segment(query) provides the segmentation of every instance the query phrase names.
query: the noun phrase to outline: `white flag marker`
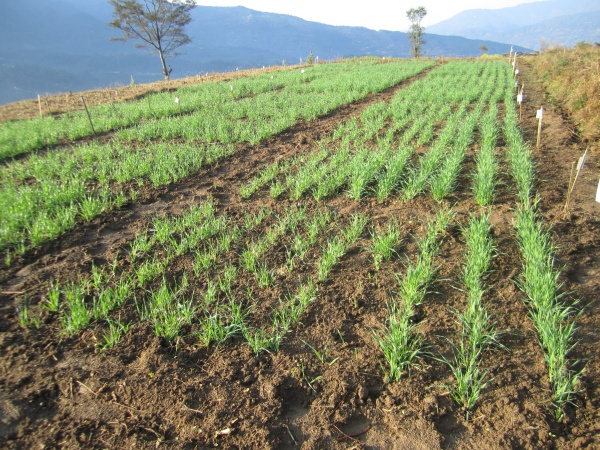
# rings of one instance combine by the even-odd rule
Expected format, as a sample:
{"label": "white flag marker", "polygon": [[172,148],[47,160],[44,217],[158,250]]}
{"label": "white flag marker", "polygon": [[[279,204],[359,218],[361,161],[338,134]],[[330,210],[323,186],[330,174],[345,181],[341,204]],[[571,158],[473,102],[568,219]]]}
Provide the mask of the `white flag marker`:
{"label": "white flag marker", "polygon": [[587,159],[588,154],[588,150],[587,148],[583,156],[579,158],[577,168],[578,172],[579,171],[583,168]]}

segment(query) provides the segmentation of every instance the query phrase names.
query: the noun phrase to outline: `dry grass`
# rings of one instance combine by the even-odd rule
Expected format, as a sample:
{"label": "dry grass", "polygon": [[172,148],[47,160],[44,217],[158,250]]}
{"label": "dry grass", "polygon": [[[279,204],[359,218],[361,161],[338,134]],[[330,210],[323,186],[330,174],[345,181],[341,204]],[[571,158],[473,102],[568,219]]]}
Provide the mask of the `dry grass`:
{"label": "dry grass", "polygon": [[556,47],[543,51],[540,56],[530,59],[551,100],[565,109],[569,114],[576,125],[582,138],[588,142],[597,141],[600,137],[600,46],[592,44],[582,43],[571,49]]}

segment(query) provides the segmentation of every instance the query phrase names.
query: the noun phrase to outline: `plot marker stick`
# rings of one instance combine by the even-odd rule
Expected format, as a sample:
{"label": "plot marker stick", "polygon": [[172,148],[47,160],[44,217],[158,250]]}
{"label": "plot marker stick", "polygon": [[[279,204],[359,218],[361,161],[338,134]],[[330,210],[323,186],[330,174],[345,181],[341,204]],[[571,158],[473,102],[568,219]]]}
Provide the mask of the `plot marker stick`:
{"label": "plot marker stick", "polygon": [[538,120],[538,126],[537,139],[536,148],[540,149],[539,148],[541,143],[541,132],[542,128],[543,112],[543,107],[539,107],[541,109],[537,110],[536,117]]}
{"label": "plot marker stick", "polygon": [[83,103],[88,117],[93,134],[96,136],[96,133],[93,124],[91,116],[84,98],[85,97],[81,96],[81,100]]}

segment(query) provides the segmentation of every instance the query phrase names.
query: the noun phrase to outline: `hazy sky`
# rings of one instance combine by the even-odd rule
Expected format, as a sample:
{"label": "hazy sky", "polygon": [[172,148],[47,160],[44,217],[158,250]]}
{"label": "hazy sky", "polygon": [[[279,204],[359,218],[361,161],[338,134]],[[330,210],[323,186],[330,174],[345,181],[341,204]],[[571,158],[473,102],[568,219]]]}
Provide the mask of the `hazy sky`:
{"label": "hazy sky", "polygon": [[356,1],[348,0],[197,0],[198,4],[206,6],[243,6],[260,11],[287,14],[299,17],[307,20],[320,22],[332,25],[339,25],[362,26],[376,30],[407,31],[409,24],[405,14],[408,9],[420,6],[426,7],[428,13],[422,23],[425,27],[449,18],[463,10],[472,9],[494,9],[513,6],[524,3],[529,3],[536,0],[360,0]]}

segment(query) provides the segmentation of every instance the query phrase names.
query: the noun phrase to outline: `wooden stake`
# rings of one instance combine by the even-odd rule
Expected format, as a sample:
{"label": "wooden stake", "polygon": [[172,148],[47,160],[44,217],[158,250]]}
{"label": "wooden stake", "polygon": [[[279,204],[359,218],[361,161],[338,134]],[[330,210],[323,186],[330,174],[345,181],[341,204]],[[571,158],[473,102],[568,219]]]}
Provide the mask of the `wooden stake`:
{"label": "wooden stake", "polygon": [[577,166],[575,176],[573,179],[573,174],[575,167],[575,162],[573,162],[571,170],[571,174],[570,179],[566,202],[564,208],[564,213],[565,217],[568,213],[568,211],[570,204],[570,200],[571,194],[574,189],[575,185],[584,166],[588,155],[589,148],[588,147],[581,158],[580,156]]}
{"label": "wooden stake", "polygon": [[519,113],[520,119],[518,120],[522,121],[522,102],[519,102],[519,107],[520,115]]}
{"label": "wooden stake", "polygon": [[95,137],[96,137],[96,133],[93,125],[91,116],[86,104],[85,100],[83,96],[81,96],[81,100],[83,103],[89,120],[92,131]]}
{"label": "wooden stake", "polygon": [[41,98],[39,94],[37,96],[38,100],[38,104],[39,112],[40,117],[44,116],[43,115],[42,109]]}
{"label": "wooden stake", "polygon": [[574,161],[572,164],[569,183],[568,188],[566,201],[564,206],[563,215],[566,217],[568,213],[569,205],[570,201],[570,197],[572,190],[571,185],[572,187],[572,182],[575,163]]}
{"label": "wooden stake", "polygon": [[522,85],[522,87],[520,91],[517,95],[517,100],[519,104],[520,116],[520,121],[522,121],[522,104],[524,100],[524,92],[523,94],[524,85]]}
{"label": "wooden stake", "polygon": [[539,149],[541,142],[541,132],[542,128],[543,112],[543,107],[539,107],[541,108],[537,111],[536,118],[538,118],[538,126],[537,139],[536,148]]}

